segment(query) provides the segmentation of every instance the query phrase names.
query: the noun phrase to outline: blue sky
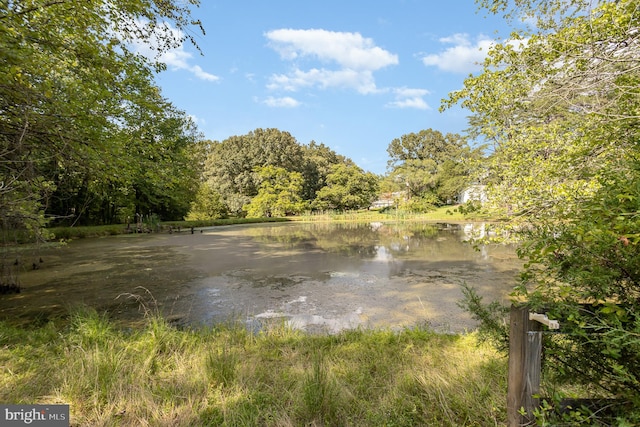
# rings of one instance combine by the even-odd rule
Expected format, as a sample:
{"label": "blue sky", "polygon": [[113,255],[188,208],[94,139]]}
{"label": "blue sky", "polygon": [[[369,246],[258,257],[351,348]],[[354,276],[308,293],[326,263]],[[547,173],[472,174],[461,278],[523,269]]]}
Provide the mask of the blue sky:
{"label": "blue sky", "polygon": [[507,37],[508,29],[502,19],[479,11],[472,0],[429,1],[425,0],[315,0],[311,1],[259,0],[202,0],[201,6],[194,10],[193,16],[202,21],[207,35],[194,34],[203,55],[188,43],[163,55],[168,68],[157,76],[157,82],[170,101],[193,118],[207,139],[221,141],[233,135],[243,135],[257,128],[274,128],[290,132],[301,145],[316,141],[351,159],[364,169],[379,174],[385,173],[388,156],[386,150],[391,141],[405,134],[431,128],[441,131],[463,133],[467,126],[466,112],[458,108],[442,113],[438,111],[441,101],[449,92],[460,88],[466,75],[478,71],[477,62],[482,60],[492,39]]}

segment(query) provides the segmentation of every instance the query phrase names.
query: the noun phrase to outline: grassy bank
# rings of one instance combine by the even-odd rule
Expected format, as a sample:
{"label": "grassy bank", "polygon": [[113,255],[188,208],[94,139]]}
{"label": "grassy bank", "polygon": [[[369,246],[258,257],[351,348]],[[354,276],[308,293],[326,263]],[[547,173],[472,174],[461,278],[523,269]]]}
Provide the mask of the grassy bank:
{"label": "grassy bank", "polygon": [[[184,232],[193,227],[205,227],[240,224],[295,221],[359,222],[424,221],[436,221],[447,222],[488,220],[484,217],[465,215],[458,211],[457,206],[444,206],[427,213],[415,213],[391,210],[365,210],[344,212],[340,211],[333,211],[317,212],[282,218],[231,218],[202,221],[172,221],[158,222],[151,224],[144,224],[144,228],[149,231],[156,231],[167,232],[170,228],[174,230],[179,229]],[[90,237],[97,237],[130,233],[135,227],[134,225],[118,224],[111,225],[62,227],[50,227],[46,229],[46,236],[51,240],[66,240]]]}
{"label": "grassy bank", "polygon": [[[64,240],[115,235],[130,233],[135,229],[134,225],[127,226],[126,224],[113,224],[111,225],[87,226],[61,227],[51,227],[46,229],[50,239],[55,240],[65,239]],[[145,224],[145,229],[152,231],[168,232],[169,228],[176,230],[179,229],[183,232],[187,231],[192,227],[206,227],[239,224],[247,224],[273,222],[285,222],[289,220],[285,218],[228,218],[203,221],[176,221],[160,222],[153,224]]]}
{"label": "grassy bank", "polygon": [[73,425],[138,426],[225,426],[405,426],[426,425],[449,426],[492,426],[505,423],[506,360],[486,347],[478,347],[475,335],[439,335],[422,328],[393,331],[351,331],[332,336],[309,335],[277,327],[256,336],[236,327],[219,327],[187,331],[174,329],[158,318],[149,319],[145,328],[123,331],[92,311],[74,314],[68,322],[26,330],[0,323],[0,401],[7,403],[70,403]]}
{"label": "grassy bank", "polygon": [[379,221],[391,222],[396,221],[436,221],[447,222],[470,221],[481,221],[488,220],[479,214],[471,215],[466,215],[459,211],[458,206],[444,206],[425,213],[417,213],[406,211],[392,209],[348,211],[344,212],[340,211],[334,211],[314,212],[288,218],[291,220],[314,221],[358,221],[363,222],[370,221],[374,222]]}

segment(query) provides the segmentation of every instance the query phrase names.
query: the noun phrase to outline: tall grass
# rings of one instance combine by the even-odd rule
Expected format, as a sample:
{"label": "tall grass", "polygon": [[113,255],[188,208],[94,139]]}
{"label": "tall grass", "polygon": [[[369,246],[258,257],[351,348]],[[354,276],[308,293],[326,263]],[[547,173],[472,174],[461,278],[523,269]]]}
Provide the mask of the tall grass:
{"label": "tall grass", "polygon": [[[114,224],[110,225],[83,226],[63,227],[51,227],[47,228],[48,235],[54,240],[63,240],[78,239],[90,237],[98,237],[131,233],[135,230],[135,224],[131,225],[121,224]],[[264,223],[269,222],[286,222],[287,218],[227,218],[202,221],[171,221],[154,224],[152,228],[147,224],[146,230],[150,230],[167,232],[170,228],[173,230],[180,229],[187,232],[191,227],[206,227],[227,225],[242,224]]]}
{"label": "tall grass", "polygon": [[279,327],[255,334],[234,326],[221,326],[191,330],[177,330],[159,318],[151,317],[141,329],[121,329],[93,310],[72,313],[68,322],[26,330],[0,323],[0,401],[7,403],[69,403],[72,416],[71,425],[94,426],[380,426],[436,425],[441,426],[489,426],[505,424],[506,361],[487,347],[479,346],[474,335],[439,335],[421,328],[392,331],[350,331],[328,336],[311,335]]}
{"label": "tall grass", "polygon": [[316,221],[397,221],[441,221],[445,222],[452,221],[467,221],[484,220],[478,216],[466,215],[459,211],[456,206],[444,206],[425,213],[418,213],[401,210],[392,209],[372,210],[336,211],[323,211],[309,212],[302,215],[288,218],[291,220]]}

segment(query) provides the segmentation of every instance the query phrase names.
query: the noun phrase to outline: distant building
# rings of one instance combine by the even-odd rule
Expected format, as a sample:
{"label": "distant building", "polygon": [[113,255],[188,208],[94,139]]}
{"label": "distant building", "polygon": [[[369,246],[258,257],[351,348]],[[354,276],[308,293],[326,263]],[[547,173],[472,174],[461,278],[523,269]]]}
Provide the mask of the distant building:
{"label": "distant building", "polygon": [[369,209],[381,209],[389,207],[393,207],[396,206],[397,201],[406,199],[406,192],[402,191],[403,192],[398,192],[388,193],[381,195],[380,199],[373,201]]}
{"label": "distant building", "polygon": [[371,203],[370,209],[380,209],[394,206],[394,201],[389,199],[380,199],[375,201]]}
{"label": "distant building", "polygon": [[482,203],[484,203],[488,201],[486,190],[486,186],[481,184],[472,184],[462,191],[458,199],[458,203],[463,204],[472,201],[476,201]]}

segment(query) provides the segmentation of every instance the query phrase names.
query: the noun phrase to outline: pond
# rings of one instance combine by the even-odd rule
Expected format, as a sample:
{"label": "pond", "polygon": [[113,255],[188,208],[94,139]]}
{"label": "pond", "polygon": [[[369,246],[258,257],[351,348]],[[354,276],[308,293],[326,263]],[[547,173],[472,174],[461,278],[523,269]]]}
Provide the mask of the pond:
{"label": "pond", "polygon": [[478,224],[390,223],[346,224],[324,223],[274,223],[206,228],[172,234],[126,235],[73,241],[62,247],[41,249],[34,255],[21,255],[19,278],[22,290],[19,294],[0,296],[0,318],[16,322],[31,322],[62,314],[79,304],[91,306],[123,323],[142,321],[145,312],[160,313],[174,323],[182,326],[239,321],[256,330],[271,322],[278,322],[307,331],[332,333],[351,328],[397,328],[426,323],[440,332],[459,332],[473,328],[476,324],[456,303],[462,298],[461,285],[466,283],[475,287],[486,300],[504,299],[514,285],[521,266],[513,247],[506,245],[483,245],[477,248],[465,241]]}

